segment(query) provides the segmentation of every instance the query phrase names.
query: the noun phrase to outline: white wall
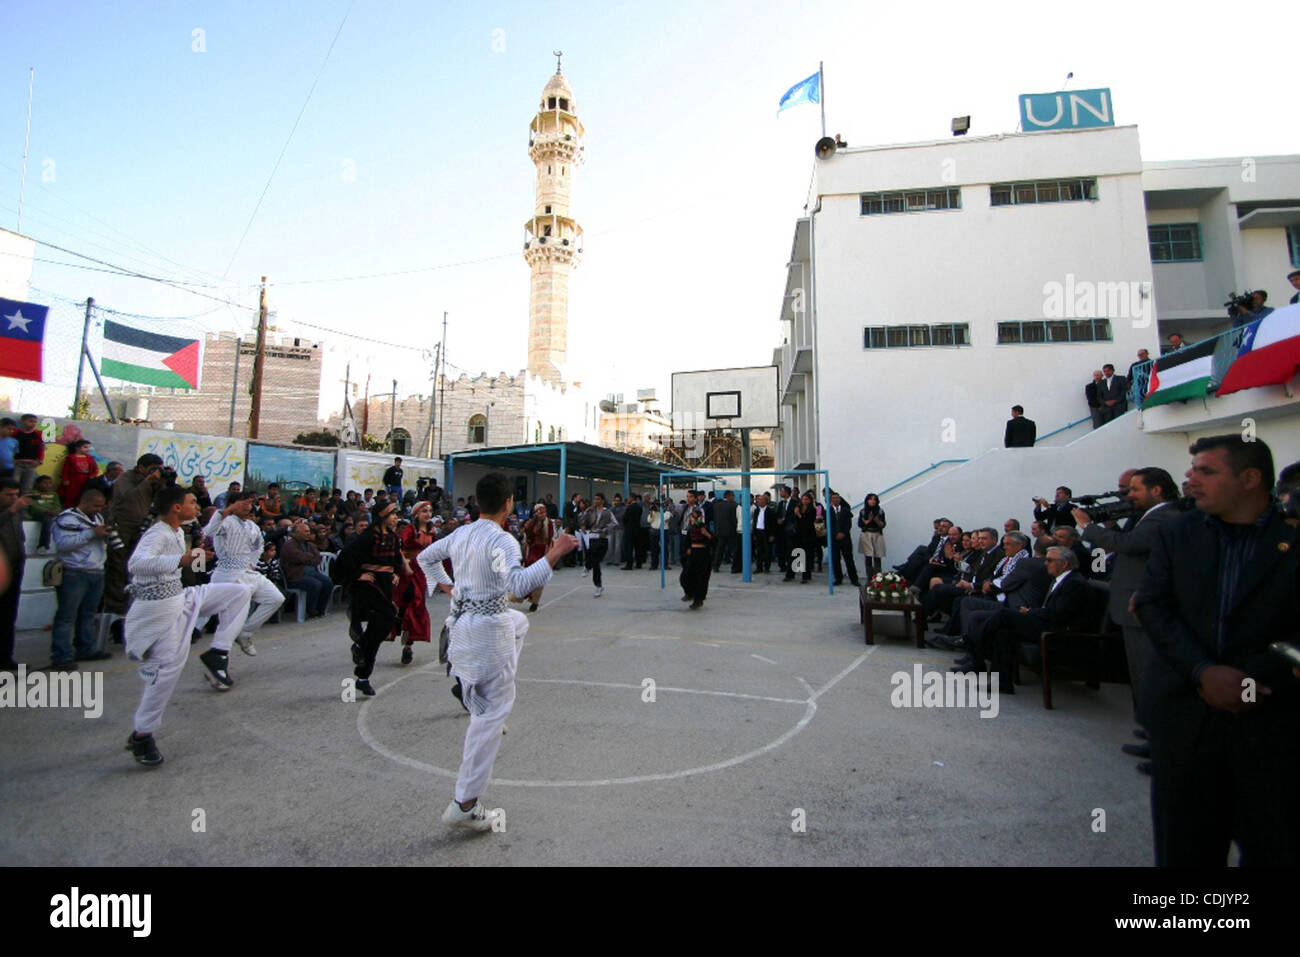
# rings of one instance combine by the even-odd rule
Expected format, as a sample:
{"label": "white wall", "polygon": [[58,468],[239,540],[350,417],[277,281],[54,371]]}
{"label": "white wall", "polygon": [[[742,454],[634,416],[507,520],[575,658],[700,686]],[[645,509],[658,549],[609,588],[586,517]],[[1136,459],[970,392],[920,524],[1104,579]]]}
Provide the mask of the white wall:
{"label": "white wall", "polygon": [[[1046,282],[1151,282],[1151,275],[1136,129],[1117,128],[1087,133],[1035,134],[840,154],[818,167],[822,209],[815,219],[817,348],[815,355],[820,407],[820,468],[830,469],[832,484],[856,502],[867,489],[887,487],[937,461],[976,456],[1001,443],[1011,405],[1022,404],[1042,435],[1089,415],[1082,393],[1092,371],[1111,361],[1122,374],[1141,346],[1157,352],[1156,323],[1112,318],[1113,342],[997,345],[997,321],[1045,319]],[[991,207],[989,182],[1086,175],[1098,176],[1098,201]],[[864,350],[863,326],[968,322],[972,346]],[[859,194],[864,191],[962,186],[961,210],[860,216]]]}
{"label": "white wall", "polygon": [[[394,456],[387,453],[373,453],[341,448],[337,453],[335,463],[336,485],[345,495],[349,491],[363,492],[367,488],[378,489],[383,486],[382,477],[385,470],[393,464]],[[440,485],[445,485],[444,465],[441,460],[410,457],[403,457],[403,490],[415,488],[419,477],[436,478]]]}

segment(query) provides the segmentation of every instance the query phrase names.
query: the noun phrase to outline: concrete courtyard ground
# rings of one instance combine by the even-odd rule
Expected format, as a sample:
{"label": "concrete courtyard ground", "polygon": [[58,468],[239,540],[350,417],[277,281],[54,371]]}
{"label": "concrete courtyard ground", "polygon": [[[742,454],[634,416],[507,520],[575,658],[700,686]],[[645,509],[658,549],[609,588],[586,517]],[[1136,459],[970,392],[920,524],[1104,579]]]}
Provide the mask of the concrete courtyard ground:
{"label": "concrete courtyard ground", "polygon": [[[450,797],[467,722],[430,645],[418,645],[416,663],[403,668],[394,643],[381,649],[373,698],[344,702],[343,681],[351,675],[345,614],[264,627],[253,659],[232,650],[233,691],[221,695],[208,688],[193,654],[157,738],[166,763],[154,771],[138,767],[123,748],[141,685],[119,645],[104,669],[104,710],[96,720],[71,710],[0,708],[0,865],[1148,865],[1152,861],[1148,784],[1119,746],[1132,738],[1129,688],[1058,683],[1054,711],[1043,709],[1036,678],[998,701],[998,716],[982,719],[977,708],[894,708],[891,676],[914,665],[945,672],[953,655],[911,647],[899,615],[877,616],[877,646],[863,645],[854,589],[781,583],[775,575],[747,586],[725,571],[713,577],[708,603],[698,612],[679,601],[675,569],[661,593],[658,573],[606,570],[603,598],[577,569],[561,569],[548,587],[521,656],[517,701],[485,801],[506,811],[503,833],[450,832],[437,820]],[[31,668],[48,662],[49,632],[23,632],[16,655]],[[436,629],[448,602],[440,594],[429,601]]]}

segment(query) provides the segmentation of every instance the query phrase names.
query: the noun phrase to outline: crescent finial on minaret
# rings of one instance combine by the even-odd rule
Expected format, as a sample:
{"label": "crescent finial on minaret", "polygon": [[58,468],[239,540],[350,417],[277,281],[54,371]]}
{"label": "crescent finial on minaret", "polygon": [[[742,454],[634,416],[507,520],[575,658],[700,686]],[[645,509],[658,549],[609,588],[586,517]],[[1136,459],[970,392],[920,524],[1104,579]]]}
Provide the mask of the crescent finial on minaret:
{"label": "crescent finial on minaret", "polygon": [[552,52],[557,58],[557,68],[556,73],[559,74],[561,73],[561,61],[563,53],[559,50],[557,50]]}

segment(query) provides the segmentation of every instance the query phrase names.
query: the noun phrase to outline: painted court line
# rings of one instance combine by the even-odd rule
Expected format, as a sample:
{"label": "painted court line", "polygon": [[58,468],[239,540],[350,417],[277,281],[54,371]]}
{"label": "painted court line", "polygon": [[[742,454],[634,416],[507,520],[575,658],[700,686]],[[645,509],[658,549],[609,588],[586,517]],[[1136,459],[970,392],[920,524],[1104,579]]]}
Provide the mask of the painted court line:
{"label": "painted court line", "polygon": [[770,664],[775,665],[779,663],[771,659],[755,653],[751,653],[751,657]]}

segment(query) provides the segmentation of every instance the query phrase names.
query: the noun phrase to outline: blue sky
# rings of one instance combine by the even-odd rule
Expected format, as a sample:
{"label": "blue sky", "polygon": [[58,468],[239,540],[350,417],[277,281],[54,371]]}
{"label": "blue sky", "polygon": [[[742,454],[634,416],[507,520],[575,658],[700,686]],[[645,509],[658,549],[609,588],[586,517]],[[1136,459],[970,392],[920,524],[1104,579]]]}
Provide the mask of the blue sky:
{"label": "blue sky", "polygon": [[[421,352],[437,341],[446,309],[451,370],[515,372],[525,364],[528,270],[522,258],[523,223],[532,212],[534,171],[527,155],[527,127],[559,47],[587,134],[587,161],[575,181],[573,212],[586,231],[586,255],[571,284],[570,358],[576,372],[599,391],[667,390],[672,370],[767,363],[781,338],[777,315],[795,218],[801,214],[820,129],[816,106],[775,113],[780,94],[826,61],[827,130],[860,145],[943,138],[951,116],[970,113],[975,135],[1015,130],[1017,93],[1057,90],[1069,70],[1073,88],[1110,86],[1119,124],[1138,123],[1145,160],[1295,152],[1293,58],[1267,48],[1296,18],[1283,2],[1239,5],[1227,31],[1211,30],[1176,4],[1097,4],[1057,9],[1035,4],[901,6],[808,2],[439,4],[407,2],[5,2],[0,22],[0,226],[15,228],[29,65],[37,73],[23,233],[153,275],[204,283],[196,291],[246,305],[241,310],[150,282],[38,262],[33,279],[35,301],[85,298],[131,313],[200,317],[168,331],[251,328],[258,276],[269,274],[280,327],[329,341],[325,411],[347,359],[411,394],[428,390]],[[245,239],[239,242],[345,12],[347,21]],[[72,383],[78,326],[46,350],[50,381]],[[412,347],[401,352],[315,331],[305,322]],[[1259,38],[1260,52],[1232,62],[1227,36]],[[319,281],[414,269],[382,280]],[[71,259],[39,246],[38,258]]]}

